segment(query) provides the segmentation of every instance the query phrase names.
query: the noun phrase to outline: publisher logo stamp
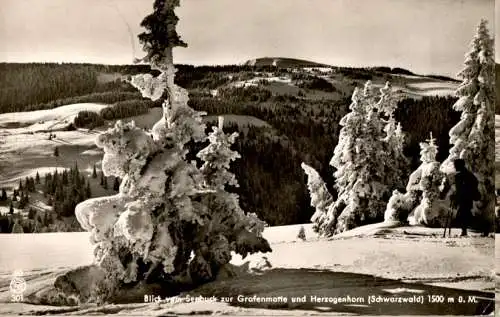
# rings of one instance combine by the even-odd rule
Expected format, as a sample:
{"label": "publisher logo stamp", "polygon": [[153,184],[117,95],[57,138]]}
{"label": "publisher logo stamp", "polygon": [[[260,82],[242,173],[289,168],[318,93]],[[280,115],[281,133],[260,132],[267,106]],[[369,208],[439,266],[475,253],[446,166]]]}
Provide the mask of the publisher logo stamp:
{"label": "publisher logo stamp", "polygon": [[16,270],[13,274],[10,284],[11,301],[15,302],[19,302],[23,301],[23,295],[26,290],[27,287],[26,280],[23,278],[24,272],[20,270]]}

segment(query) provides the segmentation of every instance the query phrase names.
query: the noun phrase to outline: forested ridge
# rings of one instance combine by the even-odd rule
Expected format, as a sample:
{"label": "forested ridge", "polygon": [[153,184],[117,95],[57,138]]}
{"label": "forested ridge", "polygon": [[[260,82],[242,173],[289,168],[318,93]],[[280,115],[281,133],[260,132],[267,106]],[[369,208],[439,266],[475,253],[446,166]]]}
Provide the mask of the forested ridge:
{"label": "forested ridge", "polygon": [[[38,110],[43,109],[48,109],[66,104],[85,102],[99,102],[108,104],[133,99],[142,99],[139,92],[129,84],[124,81],[128,76],[148,72],[155,74],[147,65],[112,65],[61,63],[0,63],[0,113]],[[258,68],[247,66],[202,66],[196,67],[188,65],[178,65],[179,70],[178,83],[189,88],[204,86],[204,82],[216,87],[223,82],[218,74],[225,72],[251,71],[257,69],[262,70],[269,69],[265,67]]]}

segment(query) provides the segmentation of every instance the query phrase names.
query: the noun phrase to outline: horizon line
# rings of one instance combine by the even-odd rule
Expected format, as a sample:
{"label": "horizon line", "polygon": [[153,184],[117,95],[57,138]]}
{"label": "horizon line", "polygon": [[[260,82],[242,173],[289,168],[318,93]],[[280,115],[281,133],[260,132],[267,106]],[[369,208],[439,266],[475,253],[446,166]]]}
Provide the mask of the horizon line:
{"label": "horizon line", "polygon": [[[418,76],[440,76],[447,77],[454,80],[460,80],[457,76],[451,76],[450,74],[436,73],[418,73],[409,68],[400,66],[376,65],[352,66],[354,65],[333,65],[326,63],[313,61],[302,58],[288,57],[275,57],[257,57],[256,60],[263,59],[270,59],[275,58],[300,60],[305,62],[316,63],[320,67],[344,68],[365,69],[381,68],[386,67],[392,69],[399,69],[406,70]],[[57,64],[61,65],[65,64],[72,65],[89,65],[112,66],[147,66],[150,64],[144,63],[110,63],[94,62],[72,61],[19,61],[0,61],[0,64]],[[256,67],[258,66],[244,65],[249,61],[254,59],[250,59],[240,63],[215,64],[191,63],[174,63],[174,65],[180,65],[198,67],[208,67],[241,66]],[[495,60],[496,65],[500,63]],[[276,67],[279,68],[289,68],[287,67]]]}

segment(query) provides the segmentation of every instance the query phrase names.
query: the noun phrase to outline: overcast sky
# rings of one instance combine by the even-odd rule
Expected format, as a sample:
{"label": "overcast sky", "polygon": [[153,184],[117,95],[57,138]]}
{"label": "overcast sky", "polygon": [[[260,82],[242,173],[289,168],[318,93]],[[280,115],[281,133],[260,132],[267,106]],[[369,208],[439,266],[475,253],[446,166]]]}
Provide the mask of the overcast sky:
{"label": "overcast sky", "polygon": [[[490,21],[490,29],[494,29],[494,0],[181,0],[181,7],[176,11],[180,19],[177,31],[190,47],[175,50],[175,60],[179,63],[202,64],[238,64],[255,57],[276,56],[300,58],[342,66],[369,66],[376,65],[404,67],[420,73],[444,74],[454,76],[461,69],[464,56],[479,20],[484,17]],[[0,0],[0,61],[18,62],[47,61],[84,62],[118,64],[130,63],[132,59],[143,55],[135,36],[142,30],[139,26],[142,19],[152,8],[152,0]]]}

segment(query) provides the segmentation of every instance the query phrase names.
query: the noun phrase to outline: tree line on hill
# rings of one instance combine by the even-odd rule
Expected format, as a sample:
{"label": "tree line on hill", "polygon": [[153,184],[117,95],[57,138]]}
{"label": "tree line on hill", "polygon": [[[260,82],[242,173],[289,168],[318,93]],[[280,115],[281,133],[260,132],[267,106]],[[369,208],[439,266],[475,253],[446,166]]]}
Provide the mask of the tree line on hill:
{"label": "tree line on hill", "polygon": [[98,75],[108,73],[133,74],[150,69],[144,65],[115,66],[92,64],[84,64],[30,63],[26,64],[16,63],[0,63],[0,113],[49,109],[66,104],[90,102],[97,102],[111,104],[132,99],[142,99],[139,93],[129,84],[120,78],[113,80],[100,80]]}
{"label": "tree line on hill", "polygon": [[54,68],[54,64],[12,64],[2,63],[0,66],[0,103],[2,112],[22,111],[28,105],[43,103],[57,99],[88,94],[92,92],[97,81],[97,73],[93,71],[91,66],[81,65],[61,64]]}
{"label": "tree line on hill", "polygon": [[114,120],[136,116],[147,113],[152,106],[156,106],[159,104],[143,99],[134,99],[115,103],[114,105],[104,108],[98,113],[94,111],[89,111],[85,110],[78,113],[73,123],[76,128],[87,128],[92,129],[104,125],[105,120]]}
{"label": "tree line on hill", "polygon": [[[126,76],[141,73],[156,73],[147,65],[114,65],[57,63],[0,63],[0,113],[48,109],[67,104],[90,102],[98,102],[110,104],[133,99],[142,99],[139,92],[129,84],[121,79],[106,81],[99,80],[99,75],[118,73]],[[252,70],[256,68],[235,65],[223,66],[212,66],[196,67],[188,65],[179,65],[179,75],[177,79],[184,84],[189,83],[195,83],[192,87],[211,87],[224,81],[216,73],[247,70]]]}

